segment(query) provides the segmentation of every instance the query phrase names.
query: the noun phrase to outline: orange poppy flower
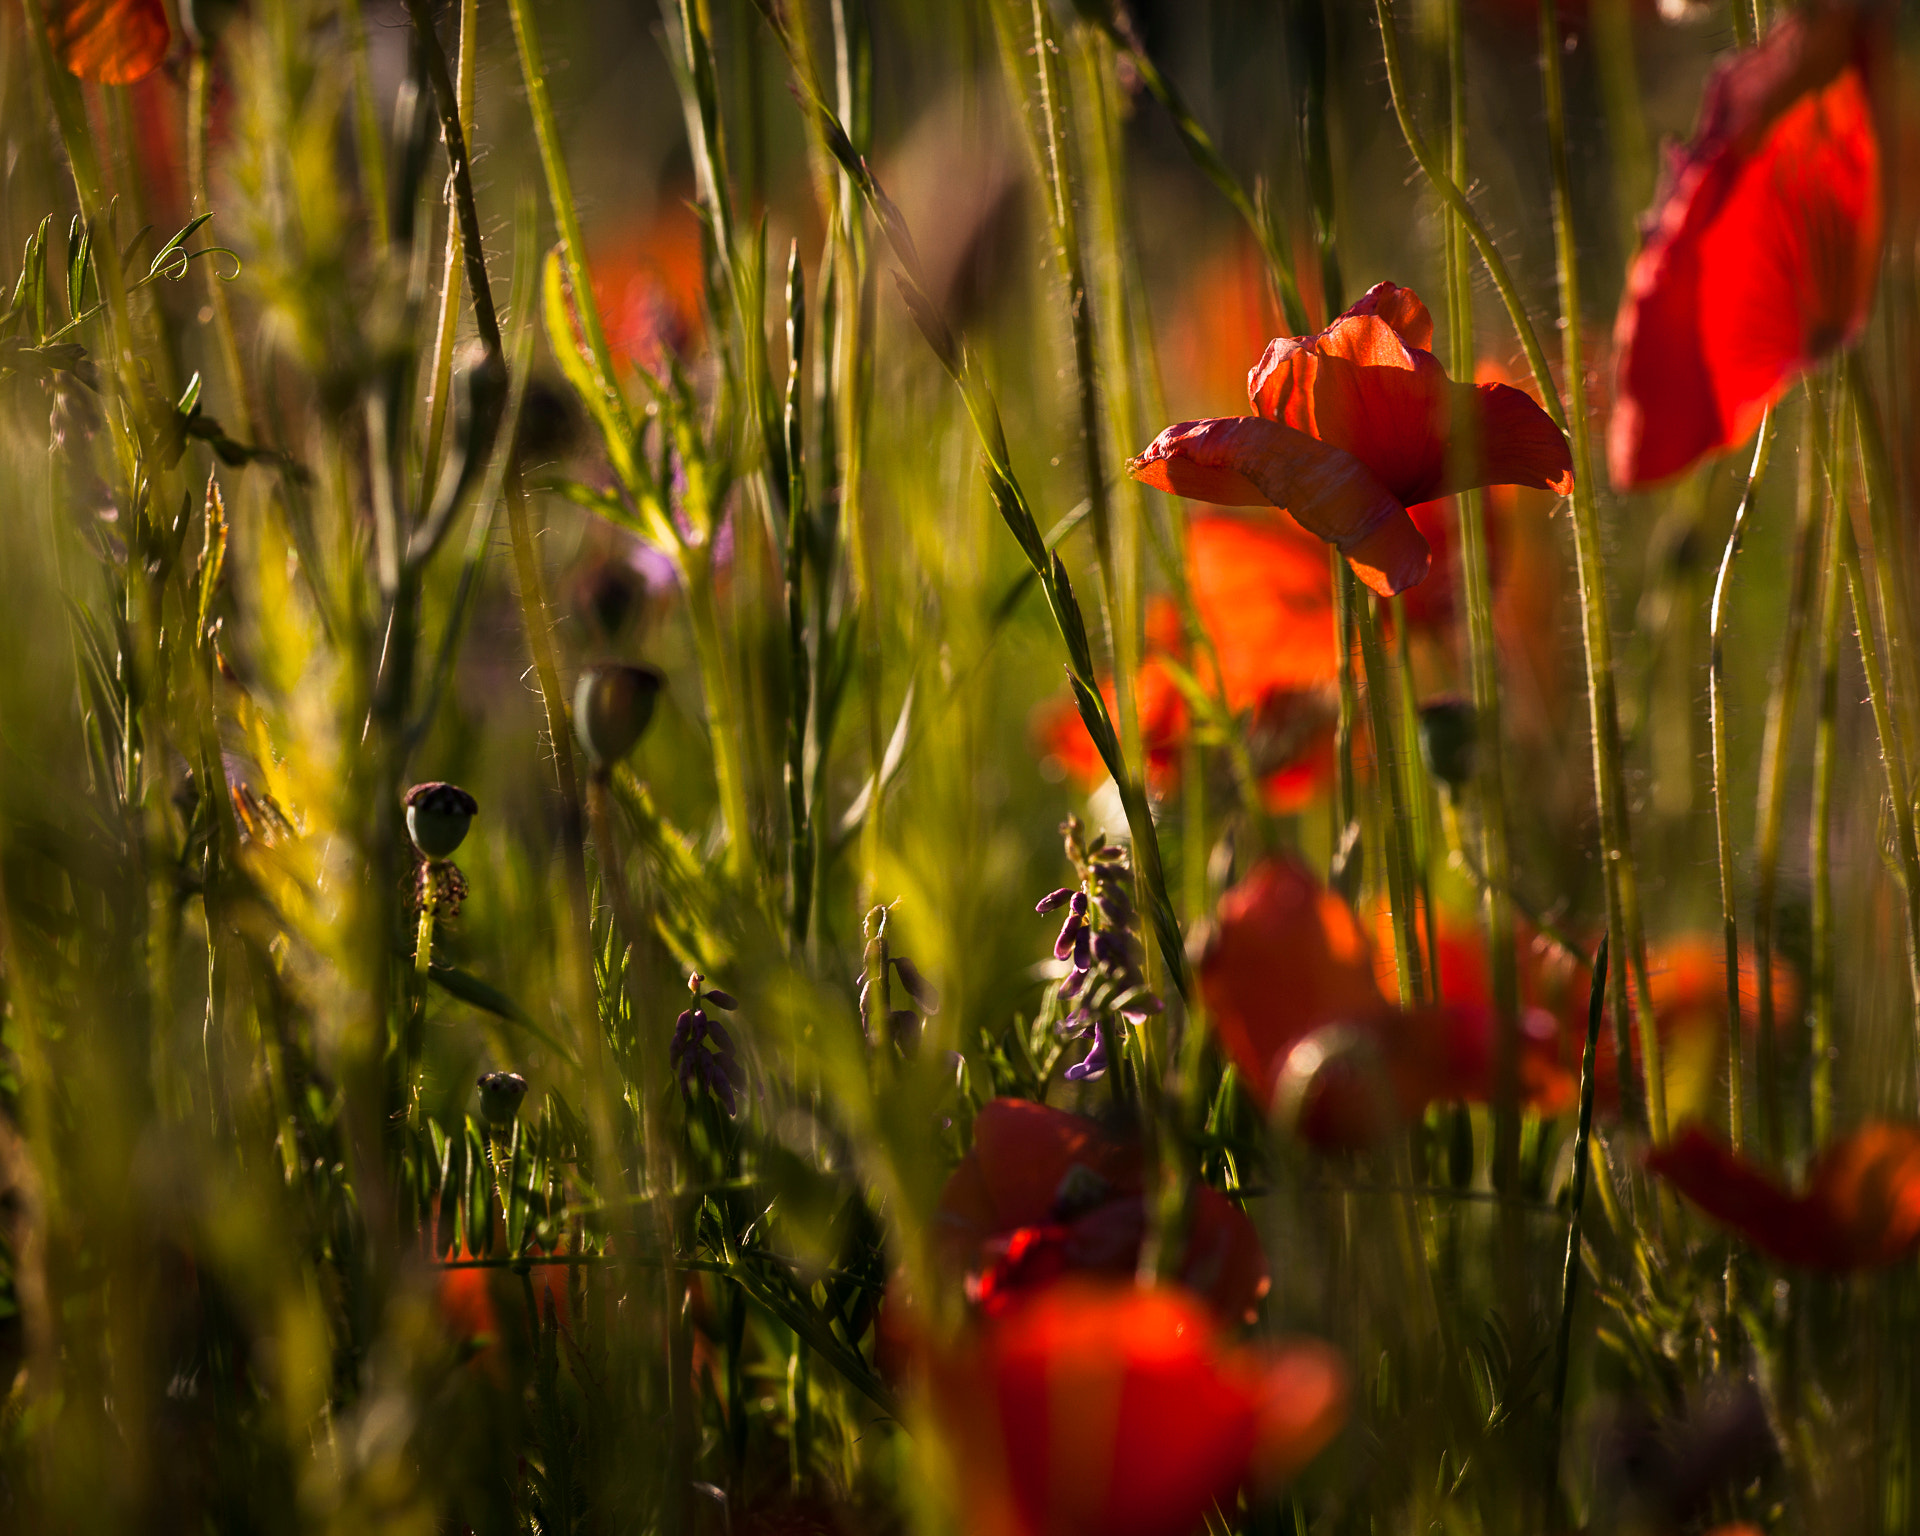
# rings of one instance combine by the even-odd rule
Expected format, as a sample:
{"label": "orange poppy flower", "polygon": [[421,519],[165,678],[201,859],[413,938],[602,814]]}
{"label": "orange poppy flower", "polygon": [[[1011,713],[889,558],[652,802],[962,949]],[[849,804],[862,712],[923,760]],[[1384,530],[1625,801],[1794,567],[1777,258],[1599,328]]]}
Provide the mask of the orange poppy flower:
{"label": "orange poppy flower", "polygon": [[1792,1193],[1767,1172],[1695,1124],[1683,1128],[1669,1143],[1648,1153],[1645,1166],[1674,1185],[1688,1200],[1757,1249],[1789,1265],[1839,1271],[1883,1267],[1907,1259],[1920,1245],[1920,1126],[1872,1122],[1825,1147],[1813,1163],[1804,1193]]}
{"label": "orange poppy flower", "polygon": [[127,85],[146,77],[163,62],[170,47],[171,37],[164,0],[52,0],[45,13],[48,36],[56,60],[74,76],[111,85]]}
{"label": "orange poppy flower", "polygon": [[955,1488],[970,1536],[1183,1536],[1199,1527],[1209,1509],[1250,1483],[1275,1484],[1299,1471],[1331,1441],[1345,1419],[1349,1377],[1336,1351],[1319,1341],[1296,1339],[1257,1349],[1224,1344],[1207,1309],[1184,1291],[1074,1281],[1055,1286],[1002,1316],[983,1320],[931,1360],[931,1407],[952,1455]]}
{"label": "orange poppy flower", "polygon": [[1872,304],[1884,223],[1880,149],[1865,77],[1875,34],[1863,6],[1839,4],[1786,14],[1761,45],[1722,65],[1707,85],[1699,132],[1671,166],[1632,270],[1616,325],[1617,401],[1609,432],[1609,466],[1615,486],[1629,488],[1664,479],[1751,436],[1762,414],[1807,369],[1860,332]]}
{"label": "orange poppy flower", "polygon": [[[1225,505],[1267,505],[1286,509],[1303,526],[1343,551],[1360,579],[1383,596],[1402,591],[1427,576],[1431,551],[1406,509],[1461,489],[1490,484],[1521,484],[1564,492],[1572,486],[1571,458],[1564,438],[1537,404],[1508,385],[1454,384],[1431,352],[1432,324],[1426,308],[1412,291],[1381,282],[1318,336],[1274,340],[1249,376],[1249,396],[1256,415],[1179,423],[1163,432],[1128,468],[1137,480],[1178,495]],[[1456,411],[1472,416],[1480,449],[1477,462],[1463,464],[1451,441]]]}
{"label": "orange poppy flower", "polygon": [[[936,1246],[952,1270],[965,1273],[969,1295],[986,1313],[1001,1312],[1026,1292],[1071,1273],[1133,1274],[1146,1228],[1140,1148],[1089,1119],[1030,1101],[1001,1098],[983,1105],[974,1123],[974,1145],[947,1179],[936,1216]],[[1247,1319],[1270,1285],[1266,1260],[1252,1224],[1240,1207],[1202,1183],[1194,1188],[1185,1254],[1178,1278],[1209,1302],[1224,1323]]]}
{"label": "orange poppy flower", "polygon": [[[1365,1146],[1436,1101],[1487,1099],[1493,1083],[1492,1014],[1482,1001],[1443,1001],[1435,1007],[1405,1011],[1387,1000],[1376,979],[1374,952],[1364,924],[1341,897],[1322,888],[1310,871],[1287,855],[1268,856],[1221,901],[1197,966],[1200,989],[1221,1042],[1264,1109],[1295,1093],[1299,1132],[1322,1147]],[[1522,1085],[1527,1102],[1545,1108],[1561,1108],[1568,1096],[1556,1028],[1543,1014],[1523,1036]]]}

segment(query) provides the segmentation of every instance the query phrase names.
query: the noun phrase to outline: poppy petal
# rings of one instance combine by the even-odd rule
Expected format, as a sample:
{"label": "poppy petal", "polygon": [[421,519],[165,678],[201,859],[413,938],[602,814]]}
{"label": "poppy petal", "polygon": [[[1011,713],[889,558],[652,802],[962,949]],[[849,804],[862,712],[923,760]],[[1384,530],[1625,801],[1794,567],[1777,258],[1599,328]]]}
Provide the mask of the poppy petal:
{"label": "poppy petal", "polygon": [[1213,642],[1228,706],[1236,712],[1257,706],[1271,691],[1315,688],[1338,676],[1331,580],[1325,543],[1286,519],[1203,514],[1190,520],[1188,540],[1190,583],[1198,619]]}
{"label": "poppy petal", "polygon": [[1281,1342],[1262,1377],[1254,1462],[1259,1477],[1269,1484],[1285,1481],[1302,1469],[1329,1444],[1345,1421],[1349,1384],[1345,1363],[1334,1348],[1316,1341],[1296,1339]]}
{"label": "poppy petal", "polygon": [[1304,865],[1279,855],[1262,860],[1247,877],[1223,897],[1197,966],[1201,991],[1222,1044],[1264,1109],[1270,1103],[1276,1078],[1294,1045],[1314,1030],[1331,1022],[1370,1026],[1392,1010],[1374,980],[1371,946],[1362,922],[1338,895],[1324,890]]}
{"label": "poppy petal", "polygon": [[1866,25],[1852,6],[1784,18],[1763,43],[1721,67],[1708,85],[1700,133],[1673,165],[1631,273],[1616,327],[1617,403],[1609,433],[1609,463],[1614,484],[1627,489],[1665,479],[1751,435],[1763,411],[1806,369],[1859,332],[1871,307],[1884,220],[1880,149],[1862,73],[1849,62],[1868,49]]}
{"label": "poppy petal", "polygon": [[1833,1227],[1851,1238],[1851,1263],[1860,1267],[1876,1267],[1900,1261],[1920,1243],[1920,1130],[1908,1125],[1876,1124],[1866,1126],[1826,1148],[1812,1172],[1808,1198],[1822,1207]]}
{"label": "poppy petal", "polygon": [[112,85],[128,85],[145,77],[164,61],[171,39],[164,0],[58,0],[47,7],[46,20],[49,41],[59,64],[78,77]]}
{"label": "poppy petal", "polygon": [[[1273,341],[1249,380],[1256,413],[1343,448],[1367,465],[1387,488],[1409,506],[1479,485],[1514,484],[1566,493],[1572,489],[1572,460],[1566,438],[1532,397],[1506,384],[1454,384],[1431,354],[1411,347],[1379,316],[1345,317],[1307,346],[1287,339]],[[1471,460],[1453,447],[1452,430],[1457,417],[1471,419],[1479,454]]]}
{"label": "poppy petal", "polygon": [[1378,283],[1346,310],[1342,318],[1353,316],[1376,316],[1390,325],[1408,347],[1432,352],[1433,326],[1430,311],[1412,290],[1384,281]]}
{"label": "poppy petal", "polygon": [[1253,416],[1180,423],[1167,429],[1127,468],[1136,480],[1186,498],[1238,506],[1266,504],[1286,509],[1300,524],[1341,550],[1361,580],[1379,594],[1392,596],[1424,578],[1432,560],[1428,546],[1407,515],[1405,507],[1354,455],[1281,424]]}
{"label": "poppy petal", "polygon": [[1818,1206],[1787,1191],[1774,1178],[1697,1125],[1688,1125],[1664,1145],[1647,1153],[1646,1168],[1674,1185],[1690,1202],[1757,1248],[1789,1264],[1821,1268],[1847,1267],[1849,1248]]}

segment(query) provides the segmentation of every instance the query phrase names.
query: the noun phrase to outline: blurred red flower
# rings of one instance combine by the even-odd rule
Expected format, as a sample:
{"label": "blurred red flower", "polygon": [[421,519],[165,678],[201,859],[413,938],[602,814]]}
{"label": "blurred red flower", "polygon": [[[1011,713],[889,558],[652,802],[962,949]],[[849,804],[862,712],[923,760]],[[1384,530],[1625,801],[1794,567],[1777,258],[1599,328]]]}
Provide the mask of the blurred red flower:
{"label": "blurred red flower", "polygon": [[1699,131],[1671,164],[1629,279],[1616,326],[1617,401],[1609,433],[1609,465],[1615,486],[1628,489],[1663,479],[1750,437],[1764,411],[1804,371],[1859,333],[1871,308],[1884,225],[1880,148],[1867,87],[1868,60],[1879,30],[1868,23],[1866,6],[1832,4],[1785,15],[1761,45],[1720,66],[1707,86]]}
{"label": "blurred red flower", "polygon": [[1828,1145],[1814,1160],[1804,1193],[1793,1194],[1768,1172],[1695,1124],[1683,1128],[1671,1141],[1647,1154],[1646,1167],[1670,1182],[1697,1207],[1759,1250],[1789,1265],[1839,1271],[1883,1267],[1907,1259],[1920,1245],[1920,1126],[1872,1122]]}
{"label": "blurred red flower", "polygon": [[[1381,993],[1367,929],[1349,905],[1289,855],[1270,855],[1222,899],[1197,964],[1200,989],[1223,1047],[1264,1109],[1293,1094],[1299,1132],[1311,1143],[1325,1147],[1365,1146],[1436,1101],[1488,1099],[1494,1071],[1492,1013],[1481,999],[1443,1000],[1435,1007],[1403,1011]],[[1525,1102],[1546,1109],[1562,1107],[1569,1097],[1557,1031],[1549,1017],[1529,1015],[1522,1039],[1522,1091]]]}
{"label": "blurred red flower", "polygon": [[50,0],[45,13],[48,36],[56,60],[74,76],[111,85],[127,85],[146,77],[164,61],[172,40],[164,0]]}
{"label": "blurred red flower", "polygon": [[[1382,595],[1402,591],[1426,577],[1430,550],[1406,508],[1474,485],[1519,484],[1565,492],[1573,482],[1567,442],[1536,403],[1508,385],[1453,384],[1430,349],[1433,328],[1426,308],[1412,291],[1381,282],[1318,336],[1275,339],[1249,376],[1249,396],[1256,415],[1179,423],[1163,432],[1128,468],[1137,480],[1181,496],[1226,505],[1267,505],[1286,509],[1299,524],[1341,549],[1362,581]],[[1474,421],[1480,452],[1476,462],[1463,463],[1452,441],[1456,410]]]}
{"label": "blurred red flower", "polygon": [[591,281],[610,351],[640,368],[654,371],[670,356],[687,357],[703,335],[704,253],[700,221],[682,202],[667,200],[654,219],[627,228],[597,247],[591,265]]}
{"label": "blurred red flower", "polygon": [[[1002,1098],[984,1104],[974,1122],[974,1145],[949,1177],[942,1192],[935,1228],[936,1249],[953,1269],[965,1274],[969,1297],[988,1314],[1003,1311],[1029,1291],[1071,1273],[1133,1275],[1146,1225],[1140,1146],[1108,1132],[1095,1121],[1031,1101]],[[1253,1225],[1241,1209],[1209,1186],[1194,1185],[1185,1253],[1177,1278],[1207,1301],[1224,1324],[1248,1319],[1270,1284],[1266,1260]]]}
{"label": "blurred red flower", "polygon": [[1299,1471],[1331,1441],[1345,1418],[1349,1379],[1337,1352],[1318,1341],[1295,1339],[1257,1350],[1224,1344],[1206,1308],[1183,1291],[1069,1281],[999,1316],[982,1320],[930,1361],[931,1406],[952,1454],[956,1488],[969,1536],[1184,1536],[1199,1526],[1210,1508],[1249,1483],[1275,1484]]}

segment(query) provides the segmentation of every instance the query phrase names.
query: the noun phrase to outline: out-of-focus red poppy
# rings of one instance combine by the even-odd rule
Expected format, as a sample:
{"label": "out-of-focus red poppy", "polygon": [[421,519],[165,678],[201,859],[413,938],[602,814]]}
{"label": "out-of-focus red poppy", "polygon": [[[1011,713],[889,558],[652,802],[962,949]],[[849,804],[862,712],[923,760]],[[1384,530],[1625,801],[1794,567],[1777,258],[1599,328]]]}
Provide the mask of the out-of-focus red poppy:
{"label": "out-of-focus red poppy", "polygon": [[164,61],[172,40],[164,0],[51,0],[45,12],[48,36],[55,58],[73,75],[111,85],[128,85],[145,77]]}
{"label": "out-of-focus red poppy", "polygon": [[[510,1315],[524,1317],[524,1290],[518,1277],[505,1268],[440,1268],[437,1283],[437,1306],[442,1323],[453,1337],[476,1348],[476,1357],[490,1357],[500,1338],[500,1319],[503,1305]],[[529,1270],[534,1300],[543,1317],[550,1313],[558,1325],[565,1328],[570,1320],[565,1266],[535,1264]],[[474,1257],[463,1244],[452,1257],[466,1262]],[[540,1248],[531,1250],[534,1257],[542,1256]]]}
{"label": "out-of-focus red poppy", "polygon": [[[1403,591],[1427,576],[1431,552],[1406,508],[1468,487],[1501,483],[1565,491],[1572,486],[1571,458],[1565,440],[1539,406],[1522,392],[1503,385],[1454,384],[1431,352],[1432,324],[1426,308],[1412,291],[1382,282],[1316,337],[1275,339],[1249,376],[1249,396],[1256,415],[1179,423],[1163,432],[1128,468],[1136,479],[1178,495],[1219,504],[1277,506],[1344,553],[1360,579],[1382,595]],[[1451,440],[1456,411],[1475,422],[1478,460],[1465,463]]]}
{"label": "out-of-focus red poppy", "polygon": [[[1310,871],[1289,856],[1269,856],[1223,898],[1202,948],[1198,971],[1201,992],[1224,1048],[1263,1107],[1297,1092],[1297,1128],[1308,1141],[1324,1147],[1365,1146],[1436,1101],[1488,1099],[1494,1072],[1492,1014],[1483,1002],[1443,1001],[1435,1007],[1405,1011],[1388,1001],[1377,982],[1373,949],[1364,924],[1341,897],[1322,888]],[[1561,1107],[1568,1093],[1556,1029],[1544,1018],[1522,1040],[1521,1082],[1524,1101],[1545,1108]]]}
{"label": "out-of-focus red poppy", "polygon": [[1337,1352],[1319,1341],[1296,1339],[1259,1349],[1227,1346],[1203,1304],[1178,1288],[1145,1288],[1078,1281],[1058,1285],[1000,1316],[980,1321],[930,1362],[931,1405],[952,1456],[955,1488],[969,1536],[1188,1536],[1212,1506],[1248,1484],[1276,1484],[1299,1471],[1330,1442],[1345,1419],[1349,1377]]}
{"label": "out-of-focus red poppy", "polygon": [[1645,243],[1631,270],[1616,328],[1617,399],[1609,434],[1609,462],[1614,485],[1625,489],[1664,479],[1751,436],[1763,412],[1801,373],[1860,332],[1871,308],[1884,226],[1880,149],[1867,87],[1868,60],[1879,32],[1866,6],[1837,3],[1785,14],[1761,45],[1722,65],[1707,86],[1700,128],[1688,149],[1676,156],[1646,226]]}
{"label": "out-of-focus red poppy", "polygon": [[[951,1268],[965,1274],[969,1295],[984,1313],[998,1313],[1037,1287],[1073,1273],[1130,1276],[1136,1267],[1146,1221],[1139,1146],[1080,1116],[1026,1100],[995,1099],[983,1106],[974,1123],[974,1145],[946,1181],[936,1220],[936,1247]],[[1239,1207],[1203,1183],[1194,1187],[1180,1281],[1205,1299],[1223,1321],[1235,1324],[1250,1316],[1270,1284],[1266,1261],[1253,1225]]]}
{"label": "out-of-focus red poppy", "polygon": [[691,211],[678,201],[664,200],[655,219],[623,231],[596,248],[591,265],[591,280],[610,351],[641,369],[657,369],[669,355],[686,357],[703,333],[704,255],[700,223]]}
{"label": "out-of-focus red poppy", "polygon": [[1647,1168],[1667,1180],[1700,1209],[1759,1250],[1789,1265],[1839,1271],[1884,1267],[1909,1257],[1920,1244],[1920,1126],[1873,1122],[1830,1144],[1816,1157],[1803,1193],[1792,1193],[1766,1171],[1696,1125],[1685,1126],[1669,1143],[1647,1154]]}

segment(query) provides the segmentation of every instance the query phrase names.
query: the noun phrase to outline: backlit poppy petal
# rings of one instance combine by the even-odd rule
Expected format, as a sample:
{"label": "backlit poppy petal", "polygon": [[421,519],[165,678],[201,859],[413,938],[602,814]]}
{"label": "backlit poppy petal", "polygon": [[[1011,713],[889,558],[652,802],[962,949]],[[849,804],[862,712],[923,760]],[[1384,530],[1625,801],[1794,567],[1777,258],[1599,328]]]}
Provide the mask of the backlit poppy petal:
{"label": "backlit poppy petal", "polygon": [[1343,1423],[1348,1389],[1345,1368],[1332,1350],[1314,1341],[1289,1341],[1255,1351],[1223,1345],[1205,1309],[1182,1291],[1065,1282],[986,1324],[936,1361],[930,1374],[935,1412],[954,1452],[957,1492],[965,1506],[964,1529],[983,1536],[1182,1536],[1198,1527],[1210,1507],[1248,1482],[1290,1476],[1322,1449]]}
{"label": "backlit poppy petal", "polygon": [[1880,1267],[1906,1259],[1920,1244],[1920,1127],[1880,1123],[1867,1125],[1829,1145],[1814,1162],[1805,1194],[1788,1193],[1772,1176],[1694,1125],[1684,1129],[1668,1144],[1647,1155],[1647,1168],[1672,1182],[1692,1202],[1755,1247],[1788,1264],[1836,1271]]}
{"label": "backlit poppy petal", "polygon": [[1609,434],[1609,461],[1614,484],[1626,489],[1666,478],[1749,437],[1763,412],[1806,368],[1859,333],[1871,308],[1884,222],[1880,148],[1859,59],[1869,46],[1863,7],[1836,6],[1786,16],[1762,44],[1722,66],[1708,85],[1700,130],[1689,148],[1675,159],[1631,273],[1616,327],[1618,398]]}
{"label": "backlit poppy petal", "polygon": [[1200,987],[1221,1043],[1264,1109],[1270,1104],[1275,1078],[1293,1046],[1314,1029],[1329,1023],[1368,1023],[1384,1017],[1391,1008],[1374,981],[1371,945],[1362,923],[1340,897],[1324,890],[1305,866],[1282,854],[1268,857],[1222,899],[1197,967]]}
{"label": "backlit poppy petal", "polygon": [[1302,525],[1341,550],[1363,582],[1384,596],[1401,591],[1424,578],[1430,564],[1430,549],[1408,517],[1404,507],[1356,457],[1290,428],[1254,416],[1181,423],[1167,429],[1128,468],[1136,480],[1186,498],[1236,506],[1264,504],[1284,508]]}
{"label": "backlit poppy petal", "polygon": [[1330,571],[1325,543],[1285,518],[1202,515],[1189,523],[1190,586],[1200,622],[1212,641],[1229,709],[1253,708],[1269,691],[1312,688],[1338,676]]}
{"label": "backlit poppy petal", "polygon": [[1433,326],[1430,311],[1412,290],[1384,281],[1377,284],[1346,311],[1347,315],[1376,316],[1390,325],[1408,347],[1432,352]]}
{"label": "backlit poppy petal", "polygon": [[1775,1179],[1697,1125],[1689,1125],[1646,1156],[1646,1168],[1674,1185],[1691,1203],[1759,1249],[1790,1264],[1833,1268],[1841,1246],[1817,1209],[1785,1190]]}
{"label": "backlit poppy petal", "polygon": [[1920,1245],[1920,1127],[1872,1123],[1826,1148],[1812,1171],[1808,1199],[1824,1209],[1831,1224],[1849,1237],[1853,1261],[1859,1267],[1877,1267],[1899,1261]]}
{"label": "backlit poppy petal", "polygon": [[171,42],[164,0],[53,0],[46,9],[47,34],[57,61],[73,75],[111,85],[126,85],[142,79],[163,63]]}

